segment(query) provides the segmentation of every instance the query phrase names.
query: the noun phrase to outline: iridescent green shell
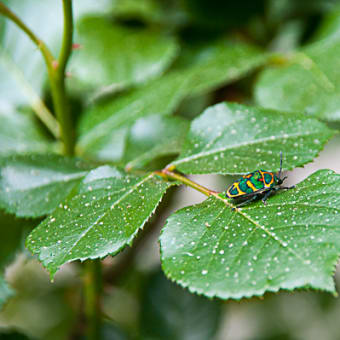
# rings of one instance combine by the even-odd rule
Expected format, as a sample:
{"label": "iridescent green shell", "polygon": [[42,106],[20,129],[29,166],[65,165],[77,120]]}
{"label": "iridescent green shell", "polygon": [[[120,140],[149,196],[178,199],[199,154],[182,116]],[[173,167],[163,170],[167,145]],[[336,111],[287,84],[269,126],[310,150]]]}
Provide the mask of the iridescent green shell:
{"label": "iridescent green shell", "polygon": [[230,198],[237,198],[248,195],[274,187],[278,182],[277,176],[273,173],[268,171],[262,170],[257,170],[255,171],[243,176],[235,182],[228,188],[226,192],[226,196]]}

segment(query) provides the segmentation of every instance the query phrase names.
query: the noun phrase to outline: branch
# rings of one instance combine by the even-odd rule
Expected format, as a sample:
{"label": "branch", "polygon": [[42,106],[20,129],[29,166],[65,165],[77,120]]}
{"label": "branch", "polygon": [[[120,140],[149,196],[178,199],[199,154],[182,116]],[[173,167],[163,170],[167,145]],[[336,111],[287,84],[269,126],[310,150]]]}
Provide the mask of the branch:
{"label": "branch", "polygon": [[2,2],[0,2],[0,13],[2,14],[10,20],[14,22],[21,30],[27,34],[27,35],[37,47],[38,47],[42,54],[44,58],[49,71],[50,73],[53,69],[53,63],[55,60],[52,54],[44,42],[38,38],[22,20],[14,13]]}

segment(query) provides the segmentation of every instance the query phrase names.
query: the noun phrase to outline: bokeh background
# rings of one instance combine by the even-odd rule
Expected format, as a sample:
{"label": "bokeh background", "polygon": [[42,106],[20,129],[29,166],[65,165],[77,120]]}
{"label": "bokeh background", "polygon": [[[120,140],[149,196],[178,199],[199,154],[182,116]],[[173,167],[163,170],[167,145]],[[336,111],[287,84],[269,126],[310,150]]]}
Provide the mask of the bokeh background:
{"label": "bokeh background", "polygon": [[[198,339],[243,340],[340,340],[340,299],[325,293],[313,291],[280,292],[242,301],[213,301],[191,294],[167,280],[160,271],[158,238],[160,230],[170,213],[182,207],[202,201],[206,197],[188,188],[170,191],[158,210],[158,214],[148,224],[148,236],[138,240],[133,250],[128,249],[115,258],[108,257],[104,262],[104,289],[103,310],[105,317],[105,339],[177,339],[194,340]],[[316,40],[329,32],[340,36],[340,1],[332,0],[242,0],[238,1],[218,0],[74,0],[74,10],[76,21],[87,15],[106,16],[120,25],[130,27],[148,27],[176,37],[181,47],[226,36],[238,37],[265,50],[288,53]],[[56,276],[54,283],[50,283],[48,275],[37,261],[23,247],[6,270],[6,278],[17,293],[0,312],[0,339],[78,339],[79,328],[84,327],[82,317],[81,266],[77,263],[65,265]],[[46,72],[39,54],[29,40],[10,23],[0,18],[0,110],[8,110],[14,103],[27,111],[31,90],[51,105],[50,96],[46,86],[40,86],[46,82]],[[60,42],[62,20],[60,0],[9,0],[4,2],[13,10],[57,52]],[[224,100],[254,104],[254,85],[262,70],[258,70],[243,79],[220,88],[213,92],[187,99],[181,105],[175,114],[192,119],[208,106]],[[340,173],[340,139],[337,135],[312,163],[288,173],[290,185],[299,182],[317,169],[328,168]],[[234,178],[226,176],[192,176],[196,181],[221,192]],[[76,84],[72,84],[73,119],[78,120],[88,97]],[[17,221],[14,217],[0,212],[0,238],[7,239],[6,228],[15,230]],[[40,221],[27,221],[27,233]],[[335,280],[340,282],[340,272],[336,271]],[[5,244],[0,252],[0,256],[6,254]]]}

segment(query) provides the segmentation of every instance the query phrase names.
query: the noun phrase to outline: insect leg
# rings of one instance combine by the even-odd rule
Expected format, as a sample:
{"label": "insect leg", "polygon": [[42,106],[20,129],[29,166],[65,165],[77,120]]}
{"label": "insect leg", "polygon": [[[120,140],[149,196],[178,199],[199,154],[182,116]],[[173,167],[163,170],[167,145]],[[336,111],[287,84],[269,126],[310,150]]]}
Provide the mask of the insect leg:
{"label": "insect leg", "polygon": [[244,201],[241,203],[237,205],[237,208],[241,207],[248,204],[253,201],[257,199],[258,199],[259,196],[256,194],[250,198],[249,199]]}
{"label": "insect leg", "polygon": [[280,187],[280,189],[288,189],[286,190],[291,189],[295,188],[295,185],[294,185],[290,187]]}
{"label": "insect leg", "polygon": [[263,198],[262,199],[263,204],[266,205],[266,202],[268,198],[271,194],[272,192],[276,190],[277,189],[271,189],[273,190],[269,190],[265,193]]}

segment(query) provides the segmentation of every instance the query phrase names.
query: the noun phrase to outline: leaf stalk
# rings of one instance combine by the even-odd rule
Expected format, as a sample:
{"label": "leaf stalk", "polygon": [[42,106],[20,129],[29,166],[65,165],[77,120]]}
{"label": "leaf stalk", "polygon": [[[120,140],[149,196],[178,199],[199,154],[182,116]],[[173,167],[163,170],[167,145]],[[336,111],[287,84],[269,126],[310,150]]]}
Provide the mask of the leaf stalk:
{"label": "leaf stalk", "polygon": [[165,168],[160,172],[156,172],[156,174],[160,175],[160,176],[169,178],[180,181],[182,183],[202,193],[207,196],[218,194],[218,192],[209,189],[197,183],[178,173],[170,170],[168,170],[172,168]]}

